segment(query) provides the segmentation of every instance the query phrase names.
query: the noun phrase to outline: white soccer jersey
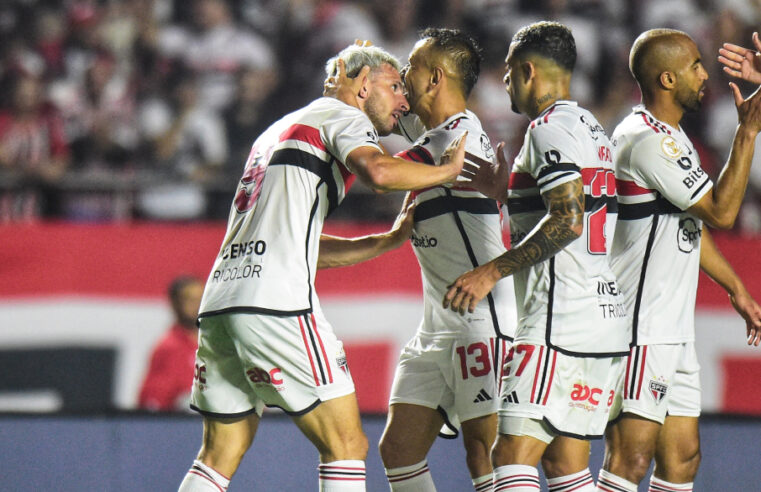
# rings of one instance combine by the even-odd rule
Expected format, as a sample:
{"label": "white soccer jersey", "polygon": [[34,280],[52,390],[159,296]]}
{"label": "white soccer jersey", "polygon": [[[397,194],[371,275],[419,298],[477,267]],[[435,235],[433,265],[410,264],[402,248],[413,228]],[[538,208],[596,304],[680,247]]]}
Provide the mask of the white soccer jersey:
{"label": "white soccer jersey", "polygon": [[[438,186],[412,193],[415,198],[414,227],[411,239],[412,245],[421,267],[424,293],[424,318],[418,332],[429,335],[456,336],[465,331],[492,336],[497,335],[511,339],[514,334],[516,316],[513,283],[511,278],[500,281],[484,300],[476,306],[476,312],[463,316],[441,306],[450,284],[462,274],[505,253],[498,203],[471,188],[455,186]],[[466,143],[466,162],[491,164],[494,154],[489,140],[475,114],[468,111],[452,116],[435,128],[423,133],[412,148],[399,154],[402,158],[435,165],[449,144],[465,131],[469,131]]]}
{"label": "white soccer jersey", "polygon": [[226,235],[206,284],[199,316],[235,311],[282,315],[297,315],[311,312],[316,305],[314,282],[319,249],[319,241],[325,218],[343,199],[354,177],[343,164],[351,151],[361,146],[379,147],[377,132],[364,113],[333,98],[320,98],[307,106],[282,118],[265,131],[254,143],[230,213]]}
{"label": "white soccer jersey", "polygon": [[614,236],[611,263],[625,296],[632,327],[632,345],[688,342],[694,340],[694,313],[699,269],[702,220],[684,211],[693,205],[711,189],[713,183],[702,169],[697,152],[684,132],[658,120],[642,106],[637,106],[617,127],[613,135],[615,154],[615,171],[618,193],[619,215]]}
{"label": "white soccer jersey", "polygon": [[512,243],[514,248],[534,230],[547,213],[541,194],[557,186],[579,178],[583,180],[585,199],[584,227],[582,235],[551,258],[514,274],[518,313],[518,324],[515,343],[542,344],[569,355],[598,357],[627,354],[629,337],[625,306],[614,275],[609,266],[605,233],[607,217],[615,212],[615,184],[612,169],[611,145],[602,127],[590,112],[577,106],[575,102],[559,101],[547,109],[529,125],[522,147],[514,163],[508,191]]}

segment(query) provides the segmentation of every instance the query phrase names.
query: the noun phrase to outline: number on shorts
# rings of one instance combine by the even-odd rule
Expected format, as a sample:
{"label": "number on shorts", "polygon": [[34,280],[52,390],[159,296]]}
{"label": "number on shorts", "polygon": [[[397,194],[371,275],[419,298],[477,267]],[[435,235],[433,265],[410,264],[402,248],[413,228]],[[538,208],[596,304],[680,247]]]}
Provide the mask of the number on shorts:
{"label": "number on shorts", "polygon": [[[455,348],[460,358],[460,362],[462,379],[468,379],[469,375],[476,377],[480,377],[488,374],[491,370],[491,362],[489,356],[489,351],[487,345],[482,342],[477,342],[470,345],[466,348],[462,346]],[[468,367],[467,355],[473,355],[476,351],[479,354],[475,356],[475,365]]]}
{"label": "number on shorts", "polygon": [[518,377],[522,374],[526,366],[531,359],[535,348],[535,345],[519,345],[511,348],[507,357],[504,376],[509,376],[511,367],[509,364],[513,359],[515,351],[519,354],[525,353],[519,365],[515,375]]}

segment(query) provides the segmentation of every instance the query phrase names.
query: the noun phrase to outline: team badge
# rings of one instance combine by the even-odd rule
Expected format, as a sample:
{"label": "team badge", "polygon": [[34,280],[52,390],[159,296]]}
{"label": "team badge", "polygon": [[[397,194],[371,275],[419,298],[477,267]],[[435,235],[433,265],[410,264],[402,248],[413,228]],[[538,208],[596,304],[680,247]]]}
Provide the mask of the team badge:
{"label": "team badge", "polygon": [[649,388],[650,392],[654,399],[656,404],[660,404],[666,395],[668,387],[667,385],[659,381],[651,380],[649,383]]}
{"label": "team badge", "polygon": [[345,374],[350,375],[347,360],[342,343],[336,355],[336,364]]}
{"label": "team badge", "polygon": [[661,142],[661,147],[665,155],[671,158],[677,159],[682,153],[681,149],[673,137],[669,136],[665,136]]}

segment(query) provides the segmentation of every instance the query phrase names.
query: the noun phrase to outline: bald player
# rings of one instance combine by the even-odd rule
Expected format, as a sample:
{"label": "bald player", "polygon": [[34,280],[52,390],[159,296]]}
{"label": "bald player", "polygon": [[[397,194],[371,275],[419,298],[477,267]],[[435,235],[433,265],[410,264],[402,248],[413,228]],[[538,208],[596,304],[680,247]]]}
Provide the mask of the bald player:
{"label": "bald player", "polygon": [[635,491],[655,457],[655,469],[650,481],[650,491],[691,491],[700,460],[698,417],[700,413],[699,367],[695,350],[694,315],[699,267],[726,290],[734,307],[747,323],[747,343],[758,345],[761,340],[761,310],[717,248],[703,224],[724,229],[732,227],[745,192],[756,136],[761,130],[761,97],[757,91],[745,101],[736,85],[730,82],[739,120],[730,154],[715,185],[701,167],[698,153],[679,124],[685,113],[699,110],[708,77],[696,45],[686,33],[666,28],[643,32],[635,41],[630,52],[630,68],[641,89],[642,103],[618,125],[613,135],[618,212],[610,262],[624,295],[633,333],[623,387],[617,392],[622,398],[620,412],[606,432],[606,457],[598,479],[598,491]]}

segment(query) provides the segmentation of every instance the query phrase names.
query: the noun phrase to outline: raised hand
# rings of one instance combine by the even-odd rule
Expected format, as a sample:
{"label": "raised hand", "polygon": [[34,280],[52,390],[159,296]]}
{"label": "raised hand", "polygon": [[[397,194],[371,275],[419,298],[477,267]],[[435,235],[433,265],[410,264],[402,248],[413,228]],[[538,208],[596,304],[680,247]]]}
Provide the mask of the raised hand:
{"label": "raised hand", "polygon": [[463,134],[453,140],[447,147],[443,153],[439,162],[440,166],[451,166],[453,173],[449,182],[468,181],[460,177],[464,163],[465,145],[468,133],[466,130]]}
{"label": "raised hand", "polygon": [[363,66],[357,76],[353,78],[346,76],[345,61],[340,58],[337,63],[337,73],[325,79],[323,95],[327,97],[332,97],[340,100],[345,103],[358,108],[357,96],[360,92],[370,71],[370,66]]}
{"label": "raised hand", "polygon": [[724,43],[722,48],[719,49],[719,54],[718,61],[724,65],[723,71],[729,75],[755,84],[761,84],[761,41],[757,32],[753,32],[752,41],[756,51],[729,43]]}
{"label": "raised hand", "polygon": [[511,167],[504,154],[505,142],[499,142],[496,149],[497,158],[498,164],[492,162],[472,159],[470,155],[466,156],[472,160],[466,161],[461,174],[461,180],[469,183],[473,187],[485,195],[502,203],[506,203],[507,197],[507,189]]}

